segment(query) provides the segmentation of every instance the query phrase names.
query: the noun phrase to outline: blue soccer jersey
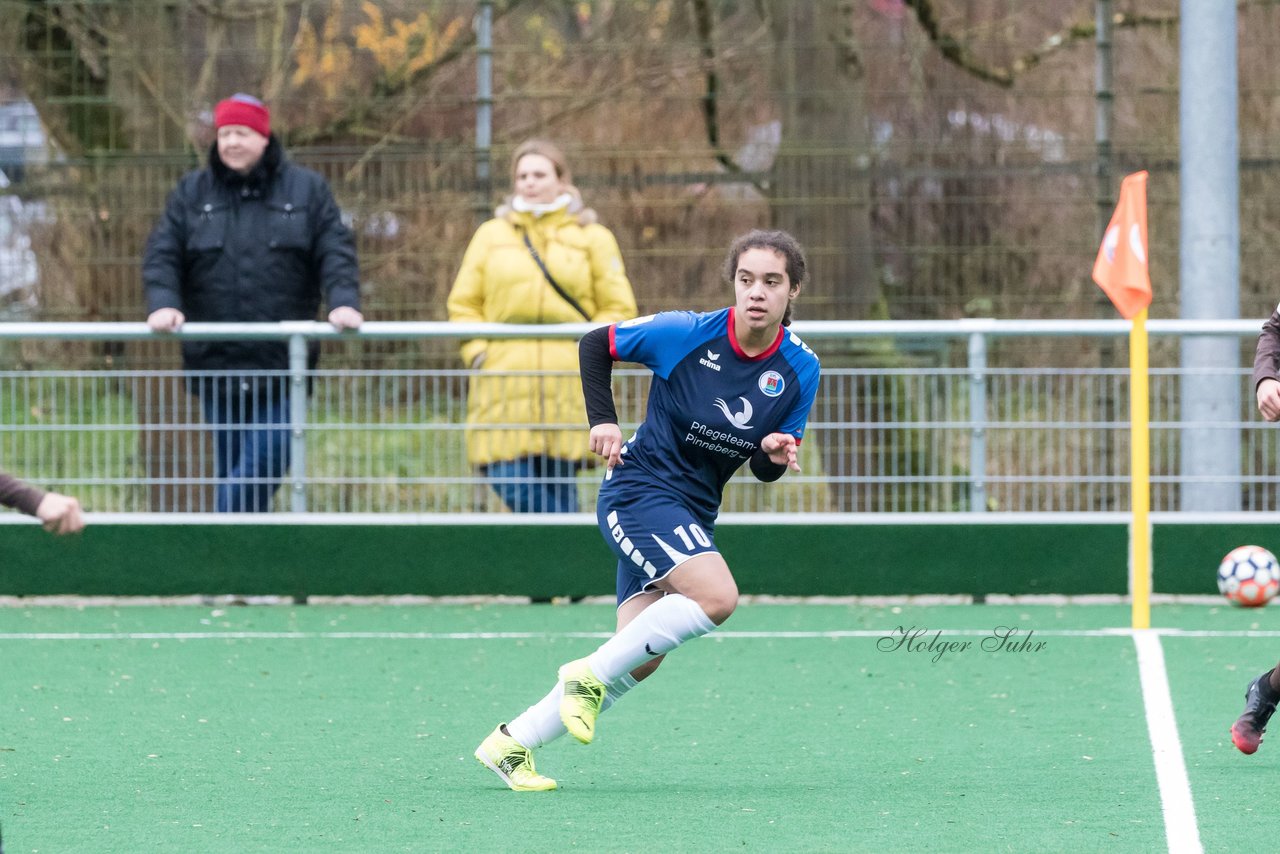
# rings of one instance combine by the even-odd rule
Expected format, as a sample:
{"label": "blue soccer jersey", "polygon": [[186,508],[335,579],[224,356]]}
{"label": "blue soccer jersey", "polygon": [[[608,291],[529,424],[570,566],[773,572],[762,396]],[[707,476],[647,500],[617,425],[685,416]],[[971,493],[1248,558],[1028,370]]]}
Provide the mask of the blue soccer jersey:
{"label": "blue soccer jersey", "polygon": [[708,521],[714,520],[720,506],[724,486],[770,432],[786,432],[800,440],[818,388],[820,368],[817,357],[799,337],[783,328],[772,346],[755,357],[741,352],[734,331],[734,310],[729,308],[710,313],[668,312],[619,323],[609,329],[610,352],[616,360],[642,363],[654,372],[646,419],[622,449],[623,465],[614,470],[604,489],[655,488],[681,495]]}

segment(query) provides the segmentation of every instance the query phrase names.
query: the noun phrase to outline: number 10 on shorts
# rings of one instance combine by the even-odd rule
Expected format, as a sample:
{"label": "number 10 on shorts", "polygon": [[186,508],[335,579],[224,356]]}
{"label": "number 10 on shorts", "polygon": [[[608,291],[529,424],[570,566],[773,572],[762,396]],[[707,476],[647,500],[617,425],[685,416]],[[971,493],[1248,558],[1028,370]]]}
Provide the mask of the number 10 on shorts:
{"label": "number 10 on shorts", "polygon": [[697,523],[688,525],[688,532],[685,525],[677,526],[672,532],[679,537],[686,549],[692,552],[695,547],[695,543],[702,548],[709,548],[712,544],[710,539],[702,528]]}

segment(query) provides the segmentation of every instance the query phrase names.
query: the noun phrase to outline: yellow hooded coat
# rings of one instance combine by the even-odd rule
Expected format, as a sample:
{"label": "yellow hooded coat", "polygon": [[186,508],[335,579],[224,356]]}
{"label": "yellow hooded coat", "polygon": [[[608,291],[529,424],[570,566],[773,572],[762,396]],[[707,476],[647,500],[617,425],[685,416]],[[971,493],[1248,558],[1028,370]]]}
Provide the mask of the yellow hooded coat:
{"label": "yellow hooded coat", "polygon": [[[607,228],[594,222],[590,212],[575,213],[562,209],[539,215],[502,207],[495,218],[479,226],[469,245],[446,304],[450,321],[519,324],[579,323],[587,320],[551,287],[523,241],[524,231],[557,283],[588,313],[591,322],[616,322],[636,316],[636,303],[615,238]],[[462,361],[469,367],[479,361],[479,374],[472,379],[468,397],[468,459],[474,466],[535,455],[582,462],[588,455],[584,404],[578,372],[576,340],[474,339],[462,343]],[[556,372],[555,376],[514,375],[510,372]],[[544,425],[546,429],[531,429],[526,425]]]}

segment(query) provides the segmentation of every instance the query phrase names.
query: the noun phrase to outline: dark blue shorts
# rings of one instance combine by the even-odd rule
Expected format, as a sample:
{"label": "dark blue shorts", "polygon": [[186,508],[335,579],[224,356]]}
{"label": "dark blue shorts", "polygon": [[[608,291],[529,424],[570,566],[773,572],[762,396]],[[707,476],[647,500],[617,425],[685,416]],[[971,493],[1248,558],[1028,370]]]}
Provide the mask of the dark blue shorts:
{"label": "dark blue shorts", "polygon": [[618,556],[617,577],[617,601],[619,605],[647,590],[682,563],[695,555],[718,552],[713,539],[714,523],[701,518],[675,497],[650,489],[606,489],[601,492],[597,507],[598,523],[607,543]]}

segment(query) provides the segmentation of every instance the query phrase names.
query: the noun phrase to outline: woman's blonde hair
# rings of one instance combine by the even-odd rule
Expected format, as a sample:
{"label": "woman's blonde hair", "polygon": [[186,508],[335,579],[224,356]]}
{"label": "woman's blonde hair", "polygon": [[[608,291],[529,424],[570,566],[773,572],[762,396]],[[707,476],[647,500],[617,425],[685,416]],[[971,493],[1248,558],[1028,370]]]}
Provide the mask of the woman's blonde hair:
{"label": "woman's blonde hair", "polygon": [[547,140],[534,138],[522,142],[513,153],[510,166],[511,178],[514,186],[518,164],[523,157],[530,154],[541,155],[551,161],[555,169],[557,178],[567,185],[572,185],[572,177],[563,151],[553,143]]}
{"label": "woman's blonde hair", "polygon": [[[597,213],[592,209],[585,207],[580,191],[572,184],[572,175],[563,151],[555,144],[545,139],[533,138],[520,143],[513,153],[510,164],[510,176],[514,192],[518,164],[524,156],[534,154],[546,157],[553,165],[558,179],[564,184],[565,191],[573,198],[568,211],[583,225],[598,222]],[[498,209],[498,216],[504,216],[510,209],[510,196],[507,201]]]}

